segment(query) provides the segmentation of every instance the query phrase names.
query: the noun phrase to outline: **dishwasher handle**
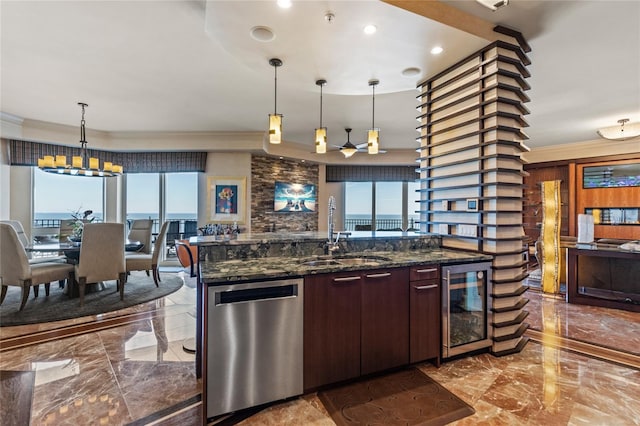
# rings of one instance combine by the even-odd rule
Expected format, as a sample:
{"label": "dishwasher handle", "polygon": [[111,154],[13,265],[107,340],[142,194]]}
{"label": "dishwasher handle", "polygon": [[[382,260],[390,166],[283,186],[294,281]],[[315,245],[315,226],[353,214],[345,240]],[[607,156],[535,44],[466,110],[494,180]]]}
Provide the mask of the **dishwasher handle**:
{"label": "dishwasher handle", "polygon": [[291,284],[289,285],[264,287],[260,287],[236,290],[220,291],[215,293],[215,306],[220,305],[262,301],[268,300],[294,298],[298,296],[298,284]]}

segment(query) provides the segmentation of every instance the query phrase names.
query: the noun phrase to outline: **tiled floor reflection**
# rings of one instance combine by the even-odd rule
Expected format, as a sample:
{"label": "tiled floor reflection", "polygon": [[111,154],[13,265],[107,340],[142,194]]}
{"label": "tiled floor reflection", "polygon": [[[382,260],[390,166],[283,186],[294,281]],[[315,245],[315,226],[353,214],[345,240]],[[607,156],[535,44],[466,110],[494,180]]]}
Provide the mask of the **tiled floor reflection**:
{"label": "tiled floor reflection", "polygon": [[[196,425],[201,423],[202,405],[197,402],[201,384],[195,377],[194,356],[182,350],[183,341],[195,335],[195,280],[187,277],[184,286],[177,292],[162,299],[114,313],[37,326],[1,327],[0,370],[36,372],[31,412],[31,425],[88,424],[125,424]],[[563,299],[531,291],[527,293],[531,340],[522,353],[499,358],[486,354],[444,363],[439,369],[427,363],[418,367],[475,408],[476,414],[453,424],[464,425],[640,425],[640,338],[640,314],[603,308],[566,304]],[[315,393],[292,400],[275,404],[241,421],[241,425],[334,425]],[[618,349],[635,362],[619,361],[609,362],[607,357],[590,352],[597,345]],[[62,332],[70,331],[68,336],[39,341],[41,333]],[[21,335],[20,347],[6,349]],[[567,343],[578,341],[593,345],[573,346]]]}

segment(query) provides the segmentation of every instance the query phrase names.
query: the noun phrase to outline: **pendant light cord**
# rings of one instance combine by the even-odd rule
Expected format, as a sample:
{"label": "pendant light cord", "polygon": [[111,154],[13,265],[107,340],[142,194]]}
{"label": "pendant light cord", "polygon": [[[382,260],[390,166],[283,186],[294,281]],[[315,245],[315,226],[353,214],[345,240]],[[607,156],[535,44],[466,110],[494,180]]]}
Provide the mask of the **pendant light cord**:
{"label": "pendant light cord", "polygon": [[85,103],[78,103],[82,109],[81,124],[80,128],[81,138],[80,142],[81,144],[81,157],[84,164],[88,164],[88,154],[86,146],[87,144],[86,138],[85,119],[85,108],[89,105]]}
{"label": "pendant light cord", "polygon": [[274,115],[277,115],[277,65],[274,65]]}
{"label": "pendant light cord", "polygon": [[82,143],[86,143],[85,121],[85,107],[89,105],[83,103],[79,103],[80,106],[81,104],[82,111],[81,124],[80,128],[81,134],[81,138],[80,142]]}
{"label": "pendant light cord", "polygon": [[378,83],[379,85],[379,80],[375,79],[369,80],[369,84],[372,88],[372,129],[375,129],[375,88]]}
{"label": "pendant light cord", "polygon": [[322,128],[322,116],[323,108],[322,110],[323,102],[323,84],[320,84],[320,123],[319,127]]}
{"label": "pendant light cord", "polygon": [[372,89],[373,93],[372,98],[372,129],[376,128],[375,127],[374,123],[375,113],[375,85],[372,85]]}

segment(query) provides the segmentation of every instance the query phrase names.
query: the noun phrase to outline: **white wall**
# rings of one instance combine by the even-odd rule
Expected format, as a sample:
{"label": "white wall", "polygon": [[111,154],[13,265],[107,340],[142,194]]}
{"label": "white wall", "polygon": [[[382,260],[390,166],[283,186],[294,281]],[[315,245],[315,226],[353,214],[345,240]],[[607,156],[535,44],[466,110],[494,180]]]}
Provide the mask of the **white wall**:
{"label": "white wall", "polygon": [[198,216],[199,227],[209,222],[208,216],[207,218],[209,197],[208,198],[207,178],[210,176],[221,176],[246,177],[245,223],[241,226],[246,232],[250,232],[251,204],[251,152],[230,153],[209,152],[207,156],[206,172],[199,177],[198,188]]}
{"label": "white wall", "polygon": [[8,163],[8,142],[3,139],[0,142],[0,220],[8,220],[10,216],[10,203],[9,199],[10,189],[10,167]]}

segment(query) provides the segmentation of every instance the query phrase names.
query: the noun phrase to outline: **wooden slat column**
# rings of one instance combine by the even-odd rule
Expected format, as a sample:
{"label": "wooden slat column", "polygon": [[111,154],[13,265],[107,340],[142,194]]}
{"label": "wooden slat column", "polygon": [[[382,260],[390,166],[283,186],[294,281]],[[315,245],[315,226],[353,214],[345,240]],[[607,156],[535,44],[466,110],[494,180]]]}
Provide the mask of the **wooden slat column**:
{"label": "wooden slat column", "polygon": [[[432,78],[418,84],[420,148],[419,168],[421,187],[420,216],[422,232],[440,235],[444,247],[476,251],[494,256],[491,296],[489,303],[493,341],[492,354],[503,355],[519,351],[527,344],[523,333],[529,325],[524,322],[528,313],[523,309],[529,300],[522,296],[527,290],[522,281],[527,277],[522,212],[524,170],[521,154],[529,150],[523,142],[528,138],[522,129],[528,125],[523,116],[530,112],[524,105],[529,99],[525,92],[530,88],[525,79],[530,76],[526,68],[530,62],[526,54],[530,49],[519,33],[498,26],[495,31],[501,34],[502,40],[496,41]],[[511,42],[503,40],[505,35],[512,38]]]}

